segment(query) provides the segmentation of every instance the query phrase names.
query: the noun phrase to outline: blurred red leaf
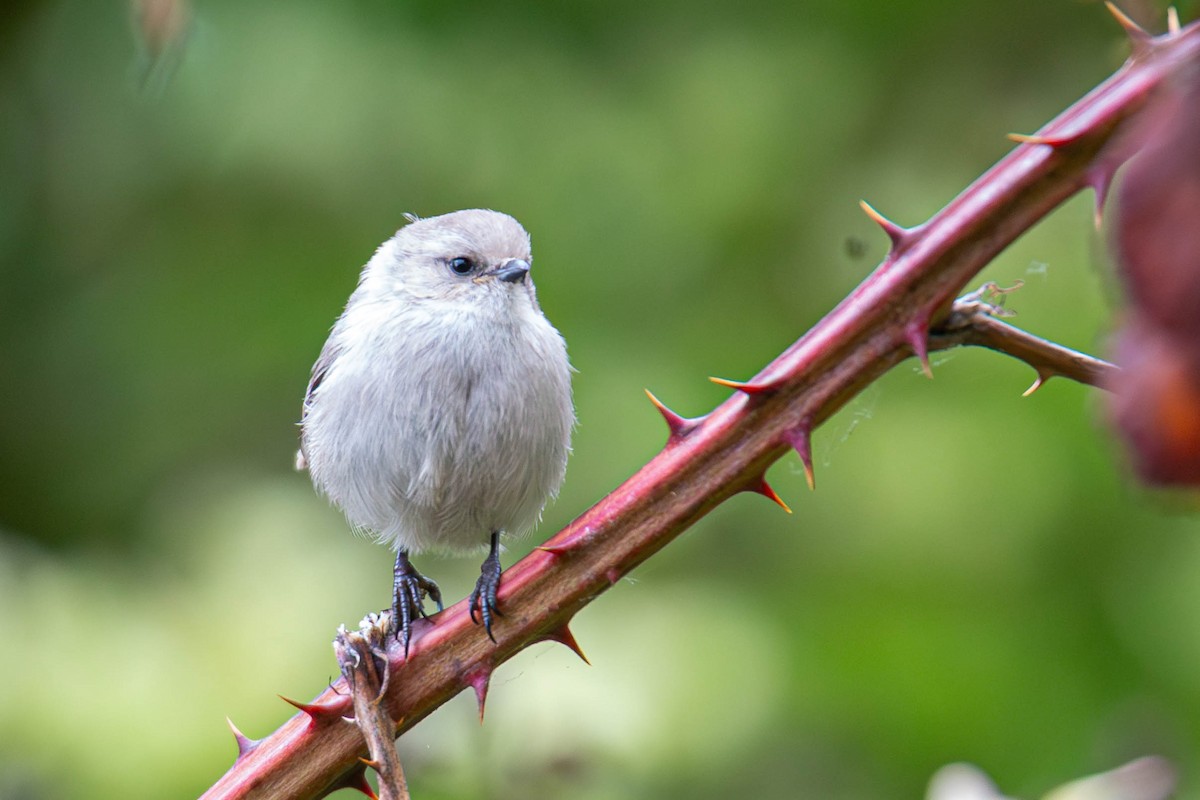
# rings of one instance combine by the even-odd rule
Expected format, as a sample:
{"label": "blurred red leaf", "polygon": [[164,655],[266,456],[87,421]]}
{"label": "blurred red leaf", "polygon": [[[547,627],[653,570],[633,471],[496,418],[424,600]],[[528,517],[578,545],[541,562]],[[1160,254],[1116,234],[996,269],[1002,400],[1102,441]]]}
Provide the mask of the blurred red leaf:
{"label": "blurred red leaf", "polygon": [[1142,479],[1150,483],[1169,485],[1200,485],[1200,373],[1190,355],[1182,352],[1175,337],[1165,333],[1161,327],[1133,317],[1119,334],[1116,357],[1122,367],[1110,406],[1115,423],[1122,434],[1131,453],[1134,468]]}
{"label": "blurred red leaf", "polygon": [[1143,149],[1130,163],[1119,189],[1115,240],[1119,272],[1131,303],[1128,319],[1118,335],[1116,361],[1124,368],[1113,383],[1112,416],[1128,447],[1137,473],[1146,481],[1159,484],[1200,486],[1200,65],[1196,65],[1159,98],[1136,136],[1143,137]]}

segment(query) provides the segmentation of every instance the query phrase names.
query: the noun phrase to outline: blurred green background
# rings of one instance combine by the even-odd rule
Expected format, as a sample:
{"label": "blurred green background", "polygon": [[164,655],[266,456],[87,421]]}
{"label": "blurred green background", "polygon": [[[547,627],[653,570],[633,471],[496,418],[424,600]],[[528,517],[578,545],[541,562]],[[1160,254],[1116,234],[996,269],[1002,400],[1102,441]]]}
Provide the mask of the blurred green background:
{"label": "blurred green background", "polygon": [[[307,372],[366,259],[403,216],[486,206],[512,213],[532,232],[540,302],[570,343],[580,424],[565,488],[535,537],[511,545],[508,564],[611,489],[656,452],[666,434],[642,387],[688,416],[704,413],[728,395],[704,377],[748,378],[830,309],[883,256],[885,240],[855,205],[864,197],[902,224],[918,224],[1007,151],[1006,131],[1031,131],[1107,76],[1125,57],[1121,32],[1099,4],[1072,0],[681,2],[195,2],[186,25],[135,23],[127,2],[8,2],[0,33],[0,306],[0,798],[179,798],[202,793],[233,761],[227,714],[250,736],[266,735],[290,715],[275,693],[308,699],[336,669],[329,645],[334,629],[388,603],[391,555],[348,528],[291,466]],[[916,798],[940,764],[972,760],[1012,795],[1036,796],[1058,783],[1151,752],[1171,757],[1183,771],[1183,797],[1200,797],[1200,523],[1184,506],[1131,487],[1094,391],[1059,380],[1023,400],[1032,370],[986,350],[936,354],[934,382],[904,363],[817,432],[817,493],[809,494],[794,456],[770,472],[794,516],[753,495],[736,497],[580,614],[575,631],[593,666],[552,645],[538,645],[498,670],[483,727],[462,695],[402,739],[414,795],[431,798]],[[1102,352],[1115,303],[1089,197],[1078,197],[1008,250],[983,277],[1027,286],[1009,300],[1022,327],[1073,346]],[[466,595],[479,567],[476,559],[418,559],[452,599]],[[1164,5],[1145,2],[1128,10],[1161,31]]]}

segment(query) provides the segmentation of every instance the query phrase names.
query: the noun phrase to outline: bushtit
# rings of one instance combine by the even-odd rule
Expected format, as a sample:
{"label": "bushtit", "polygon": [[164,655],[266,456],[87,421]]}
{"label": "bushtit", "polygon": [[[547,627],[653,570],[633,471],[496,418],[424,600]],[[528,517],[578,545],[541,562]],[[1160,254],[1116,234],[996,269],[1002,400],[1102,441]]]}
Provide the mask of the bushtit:
{"label": "bushtit", "polygon": [[465,210],[423,220],[407,214],[408,222],[372,256],[314,366],[303,407],[299,468],[307,468],[316,488],[343,510],[350,523],[396,548],[392,611],[392,628],[407,652],[412,622],[423,610],[426,593],[442,608],[440,589],[411,565],[409,555],[422,550],[461,551],[490,547],[469,602],[472,621],[477,608],[489,638],[500,578],[500,533],[519,534],[531,527],[563,481],[574,418],[565,341],[541,312],[530,276],[530,239],[513,217],[490,210]]}

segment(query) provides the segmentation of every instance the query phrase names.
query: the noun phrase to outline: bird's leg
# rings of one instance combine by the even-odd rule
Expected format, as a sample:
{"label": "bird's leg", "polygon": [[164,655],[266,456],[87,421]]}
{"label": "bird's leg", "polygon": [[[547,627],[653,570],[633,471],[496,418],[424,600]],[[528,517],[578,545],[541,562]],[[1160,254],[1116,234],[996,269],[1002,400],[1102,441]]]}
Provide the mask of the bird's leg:
{"label": "bird's leg", "polygon": [[395,638],[403,644],[405,656],[407,659],[412,622],[418,614],[427,618],[423,603],[426,594],[436,602],[440,612],[443,608],[440,590],[435,582],[420,574],[412,565],[405,549],[399,549],[394,568],[393,599],[391,608],[393,631]]}
{"label": "bird's leg", "polygon": [[469,598],[469,611],[472,621],[478,624],[475,614],[476,606],[478,605],[483,625],[488,636],[492,641],[496,641],[492,633],[492,614],[501,615],[497,607],[497,593],[501,576],[501,567],[499,555],[499,530],[491,534],[489,554],[482,563],[481,574]]}

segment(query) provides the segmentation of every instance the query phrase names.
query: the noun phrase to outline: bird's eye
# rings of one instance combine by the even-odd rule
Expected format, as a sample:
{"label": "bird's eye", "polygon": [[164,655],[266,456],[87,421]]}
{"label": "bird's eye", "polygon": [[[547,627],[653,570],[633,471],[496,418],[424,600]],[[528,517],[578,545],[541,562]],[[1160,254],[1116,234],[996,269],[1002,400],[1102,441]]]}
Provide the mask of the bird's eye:
{"label": "bird's eye", "polygon": [[457,275],[466,275],[473,271],[475,264],[471,259],[464,257],[456,257],[448,261],[449,268]]}

